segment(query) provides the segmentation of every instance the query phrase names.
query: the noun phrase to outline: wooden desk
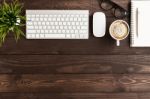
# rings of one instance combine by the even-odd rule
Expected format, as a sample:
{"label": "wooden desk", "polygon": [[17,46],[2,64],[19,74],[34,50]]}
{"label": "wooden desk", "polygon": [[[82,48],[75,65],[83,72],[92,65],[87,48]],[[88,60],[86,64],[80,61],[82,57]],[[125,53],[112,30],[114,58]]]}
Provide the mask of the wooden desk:
{"label": "wooden desk", "polygon": [[[116,48],[115,42],[110,36],[108,32],[108,27],[112,21],[116,20],[109,10],[108,12],[105,12],[107,16],[107,35],[103,38],[94,38],[92,34],[92,29],[90,29],[90,40],[27,40],[24,38],[22,39],[16,44],[14,39],[12,35],[9,35],[6,42],[0,50],[0,99],[150,99],[150,48],[129,48],[129,38],[121,42],[121,46]],[[92,27],[92,16],[95,11],[101,11],[103,10],[99,7],[98,0],[22,0],[25,4],[25,9],[90,9],[90,27]],[[123,3],[128,6],[128,0],[119,0],[121,5]],[[127,17],[126,21],[130,21]]]}

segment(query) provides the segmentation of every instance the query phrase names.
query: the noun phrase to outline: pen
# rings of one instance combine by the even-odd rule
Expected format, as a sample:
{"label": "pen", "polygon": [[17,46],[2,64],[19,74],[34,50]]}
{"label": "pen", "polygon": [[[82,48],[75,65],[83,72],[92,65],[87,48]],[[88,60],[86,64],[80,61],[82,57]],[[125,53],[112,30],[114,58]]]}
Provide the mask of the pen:
{"label": "pen", "polygon": [[138,31],[139,33],[138,28],[138,13],[139,15],[138,11],[138,7],[136,10],[136,35],[138,38]]}

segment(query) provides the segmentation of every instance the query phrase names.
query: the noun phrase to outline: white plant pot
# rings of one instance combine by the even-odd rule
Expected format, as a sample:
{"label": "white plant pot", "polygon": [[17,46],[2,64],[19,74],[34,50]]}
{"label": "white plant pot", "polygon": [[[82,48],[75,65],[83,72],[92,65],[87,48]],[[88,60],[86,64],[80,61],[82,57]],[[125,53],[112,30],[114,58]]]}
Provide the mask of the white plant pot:
{"label": "white plant pot", "polygon": [[17,22],[16,25],[19,25],[20,21],[21,22],[20,18],[17,18]]}

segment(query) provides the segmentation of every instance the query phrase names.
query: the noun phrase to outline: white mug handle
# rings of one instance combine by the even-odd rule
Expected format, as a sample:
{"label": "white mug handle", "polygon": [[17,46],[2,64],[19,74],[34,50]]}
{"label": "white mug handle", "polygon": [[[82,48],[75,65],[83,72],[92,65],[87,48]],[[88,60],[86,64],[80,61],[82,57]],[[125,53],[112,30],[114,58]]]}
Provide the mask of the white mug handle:
{"label": "white mug handle", "polygon": [[117,46],[120,46],[120,41],[118,39],[116,42]]}

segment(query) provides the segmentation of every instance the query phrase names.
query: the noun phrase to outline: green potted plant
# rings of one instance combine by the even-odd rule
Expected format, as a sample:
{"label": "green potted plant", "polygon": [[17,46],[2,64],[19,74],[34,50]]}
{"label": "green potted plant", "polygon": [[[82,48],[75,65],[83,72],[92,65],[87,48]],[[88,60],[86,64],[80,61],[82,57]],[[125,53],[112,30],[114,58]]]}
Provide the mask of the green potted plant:
{"label": "green potted plant", "polygon": [[9,33],[13,33],[16,41],[21,37],[19,36],[24,36],[24,34],[22,30],[21,31],[21,27],[23,27],[24,26],[25,16],[23,16],[21,15],[23,6],[21,3],[16,0],[11,2],[12,3],[8,3],[4,0],[4,1],[0,6],[0,47],[4,42],[6,37]]}

